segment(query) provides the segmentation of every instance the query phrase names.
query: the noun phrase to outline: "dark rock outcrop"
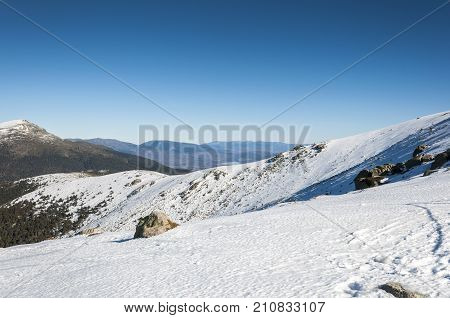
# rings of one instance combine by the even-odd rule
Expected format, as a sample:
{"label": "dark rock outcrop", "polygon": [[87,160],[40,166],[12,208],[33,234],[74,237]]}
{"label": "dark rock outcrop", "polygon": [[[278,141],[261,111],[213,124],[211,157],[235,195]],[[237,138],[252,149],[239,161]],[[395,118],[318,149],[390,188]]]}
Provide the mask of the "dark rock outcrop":
{"label": "dark rock outcrop", "polygon": [[413,168],[414,167],[421,165],[422,163],[421,159],[419,157],[415,157],[411,159],[410,159],[405,162],[406,169],[409,170]]}
{"label": "dark rock outcrop", "polygon": [[399,283],[394,282],[390,282],[379,286],[379,288],[391,294],[395,297],[400,298],[422,298],[426,297],[426,296],[420,293],[408,290],[405,288]]}
{"label": "dark rock outcrop", "polygon": [[369,188],[378,186],[382,184],[385,179],[385,177],[379,176],[373,176],[375,177],[371,177],[356,179],[354,180],[356,190],[361,190]]}
{"label": "dark rock outcrop", "polygon": [[312,147],[312,149],[317,151],[319,152],[323,151],[326,147],[326,144],[325,143],[322,143],[318,144],[314,144]]}
{"label": "dark rock outcrop", "polygon": [[369,170],[366,169],[361,171],[357,175],[354,180],[356,190],[360,190],[373,187],[380,185],[387,175],[391,174],[392,170],[395,166],[392,164],[383,164],[385,165],[378,166],[373,169]]}
{"label": "dark rock outcrop", "polygon": [[417,146],[414,151],[413,153],[413,157],[415,157],[427,149],[428,147],[428,146],[423,144],[418,146]]}
{"label": "dark rock outcrop", "polygon": [[430,167],[430,168],[425,171],[424,176],[427,176],[435,172],[439,169],[443,167],[450,159],[450,149],[448,149],[444,152],[440,153],[434,157],[434,160]]}
{"label": "dark rock outcrop", "polygon": [[400,174],[404,173],[408,170],[405,164],[406,163],[401,162],[396,164],[395,164],[391,171],[393,175],[394,174]]}
{"label": "dark rock outcrop", "polygon": [[435,157],[434,161],[431,165],[430,169],[433,170],[439,169],[439,168],[443,167],[446,162],[449,161],[450,155],[449,157],[450,149],[446,149],[448,150],[445,152],[440,153]]}
{"label": "dark rock outcrop", "polygon": [[375,167],[377,168],[372,169],[372,172],[373,176],[385,176],[391,174],[392,170],[393,169],[395,165],[391,164],[388,164],[390,163],[379,166]]}
{"label": "dark rock outcrop", "polygon": [[419,155],[415,157],[419,159],[420,159],[422,163],[427,162],[433,161],[435,159],[434,155],[430,154],[422,154],[424,155]]}
{"label": "dark rock outcrop", "polygon": [[136,232],[135,233],[134,238],[146,238],[154,236],[161,234],[178,226],[178,224],[170,220],[164,213],[160,212],[154,212],[149,215],[140,219],[136,228]]}

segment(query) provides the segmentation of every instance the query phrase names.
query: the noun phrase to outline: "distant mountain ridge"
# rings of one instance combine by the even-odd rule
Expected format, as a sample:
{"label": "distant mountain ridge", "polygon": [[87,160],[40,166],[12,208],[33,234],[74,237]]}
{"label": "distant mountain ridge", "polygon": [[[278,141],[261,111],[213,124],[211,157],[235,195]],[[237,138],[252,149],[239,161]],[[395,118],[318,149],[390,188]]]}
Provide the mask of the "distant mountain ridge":
{"label": "distant mountain ridge", "polygon": [[146,142],[140,145],[137,145],[113,139],[106,139],[96,138],[94,139],[68,139],[74,141],[82,141],[106,147],[122,153],[131,154],[138,154],[142,157],[157,161],[167,166],[177,169],[197,170],[232,164],[253,162],[269,158],[279,153],[290,150],[294,145],[280,142],[244,141],[214,142],[203,144],[185,143],[179,142],[158,140]]}
{"label": "distant mountain ridge", "polygon": [[142,158],[138,161],[136,156],[115,151],[105,147],[83,142],[74,142],[62,139],[48,132],[44,129],[26,120],[16,120],[0,124],[0,181],[11,181],[45,174],[90,171],[94,172],[111,173],[139,169],[156,171],[167,174],[175,174],[184,172],[169,168],[154,161]]}

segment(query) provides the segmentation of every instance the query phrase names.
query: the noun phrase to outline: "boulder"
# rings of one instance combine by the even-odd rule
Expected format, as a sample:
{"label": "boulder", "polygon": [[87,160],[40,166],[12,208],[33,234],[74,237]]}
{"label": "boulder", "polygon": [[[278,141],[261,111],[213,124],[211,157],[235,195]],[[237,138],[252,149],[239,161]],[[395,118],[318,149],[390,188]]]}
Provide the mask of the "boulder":
{"label": "boulder", "polygon": [[357,175],[354,180],[356,190],[360,190],[380,185],[384,179],[384,176],[391,174],[392,170],[395,166],[392,164],[383,164],[385,165],[378,166],[373,169],[369,170],[365,169],[361,171]]}
{"label": "boulder", "polygon": [[402,163],[398,163],[392,168],[391,173],[394,174],[400,174],[404,173],[408,170],[405,164],[406,163],[400,162]]}
{"label": "boulder", "polygon": [[444,166],[444,164],[448,161],[450,157],[449,153],[449,149],[448,148],[446,152],[439,153],[434,159],[434,162],[432,163],[430,168],[431,170],[435,170],[440,168]]}
{"label": "boulder", "polygon": [[423,176],[425,176],[423,177],[431,175],[433,173],[437,172],[437,170],[434,170],[428,169],[424,172]]}
{"label": "boulder", "polygon": [[370,170],[364,169],[365,170],[361,170],[355,178],[355,180],[357,179],[368,178],[366,177],[371,177],[373,176],[371,171]]}
{"label": "boulder", "polygon": [[149,215],[140,219],[139,220],[134,237],[135,238],[146,238],[154,236],[161,234],[178,226],[178,224],[170,220],[167,215],[161,212],[154,212]]}
{"label": "boulder", "polygon": [[420,158],[416,156],[417,157],[412,158],[405,162],[405,166],[407,170],[409,170],[416,166],[418,166],[422,164],[422,162]]}
{"label": "boulder", "polygon": [[408,290],[405,288],[399,283],[394,282],[390,282],[379,286],[379,288],[391,294],[395,297],[400,298],[422,298],[426,297],[426,296],[417,292],[412,291]]}
{"label": "boulder", "polygon": [[83,230],[78,234],[80,235],[91,236],[100,234],[104,232],[100,227],[95,227],[97,228],[91,228]]}
{"label": "boulder", "polygon": [[421,160],[421,162],[429,162],[434,160],[435,159],[434,155],[430,154],[423,154],[416,157],[417,158]]}
{"label": "boulder", "polygon": [[374,187],[381,185],[386,178],[382,176],[372,176],[374,177],[370,177],[355,179],[354,181],[356,190],[361,190],[369,188]]}
{"label": "boulder", "polygon": [[417,146],[413,152],[413,157],[415,157],[421,153],[428,148],[428,146],[424,144]]}

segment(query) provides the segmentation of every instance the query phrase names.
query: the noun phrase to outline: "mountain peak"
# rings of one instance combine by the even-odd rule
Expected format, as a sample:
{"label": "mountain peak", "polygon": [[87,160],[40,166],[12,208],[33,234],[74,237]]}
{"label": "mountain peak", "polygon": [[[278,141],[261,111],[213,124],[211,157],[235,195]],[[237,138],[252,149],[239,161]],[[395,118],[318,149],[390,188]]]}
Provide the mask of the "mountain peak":
{"label": "mountain peak", "polygon": [[32,123],[26,120],[22,119],[17,119],[19,120],[14,120],[1,123],[0,124],[0,129],[8,129],[13,128],[17,126],[24,125],[33,125]]}
{"label": "mountain peak", "polygon": [[47,141],[55,140],[59,138],[49,133],[44,129],[37,125],[27,120],[19,119],[0,123],[0,141],[8,140],[12,139],[16,139],[20,137],[35,138],[43,139]]}

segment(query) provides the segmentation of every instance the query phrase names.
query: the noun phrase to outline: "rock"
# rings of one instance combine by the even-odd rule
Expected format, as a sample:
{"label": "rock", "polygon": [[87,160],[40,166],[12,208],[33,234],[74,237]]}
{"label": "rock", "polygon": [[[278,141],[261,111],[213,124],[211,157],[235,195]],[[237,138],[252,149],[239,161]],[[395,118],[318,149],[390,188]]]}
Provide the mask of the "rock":
{"label": "rock", "polygon": [[322,143],[318,144],[314,144],[312,147],[312,149],[316,150],[316,151],[320,152],[326,148],[326,144],[325,143]]}
{"label": "rock", "polygon": [[154,212],[149,215],[140,219],[136,227],[136,231],[134,237],[135,238],[146,238],[154,236],[161,234],[178,226],[178,224],[170,220],[164,213],[160,212]]}
{"label": "rock", "polygon": [[386,178],[381,176],[373,176],[375,177],[370,177],[355,179],[354,181],[356,190],[361,190],[369,188],[374,187],[381,185]]}
{"label": "rock", "polygon": [[301,144],[295,146],[290,150],[294,151],[298,151],[305,148],[305,146]]}
{"label": "rock", "polygon": [[97,228],[91,228],[83,230],[78,234],[80,235],[92,236],[100,234],[104,232],[100,227],[95,227]]}
{"label": "rock", "polygon": [[125,186],[128,187],[133,186],[141,182],[141,179],[138,178],[136,179],[131,182],[126,184]]}
{"label": "rock", "polygon": [[399,283],[394,282],[390,282],[386,284],[384,284],[379,286],[379,288],[391,294],[395,297],[400,298],[425,298],[426,296],[417,292],[411,291],[406,289]]}
{"label": "rock", "polygon": [[421,153],[428,148],[428,146],[424,144],[417,146],[414,151],[413,154],[413,158],[417,156],[417,155]]}
{"label": "rock", "polygon": [[416,156],[417,157],[412,158],[405,162],[406,169],[409,170],[414,167],[417,166],[421,165],[422,163],[421,159]]}
{"label": "rock", "polygon": [[392,169],[394,168],[394,164],[385,164],[370,170],[365,169],[361,171],[357,175],[354,180],[356,190],[360,190],[381,185],[385,175],[391,174]]}
{"label": "rock", "polygon": [[421,160],[421,162],[428,162],[433,161],[435,157],[433,156],[435,155],[429,154],[425,154],[421,155],[415,157]]}
{"label": "rock", "polygon": [[405,164],[401,162],[402,163],[398,163],[392,168],[391,173],[394,174],[400,174],[404,173],[408,170]]}
{"label": "rock", "polygon": [[430,168],[431,170],[435,170],[440,168],[444,166],[444,164],[448,161],[450,157],[449,153],[449,149],[446,150],[448,151],[440,153],[437,155],[436,156],[433,163],[432,163]]}
{"label": "rock", "polygon": [[425,176],[423,177],[431,175],[433,173],[437,172],[437,170],[434,170],[428,169],[424,172],[423,176]]}
{"label": "rock", "polygon": [[385,165],[378,166],[370,171],[372,171],[372,176],[384,176],[390,174],[395,165],[392,164],[383,164]]}
{"label": "rock", "polygon": [[361,170],[355,178],[355,180],[357,179],[368,178],[366,177],[371,177],[373,176],[371,171],[370,170],[364,169],[365,170]]}

